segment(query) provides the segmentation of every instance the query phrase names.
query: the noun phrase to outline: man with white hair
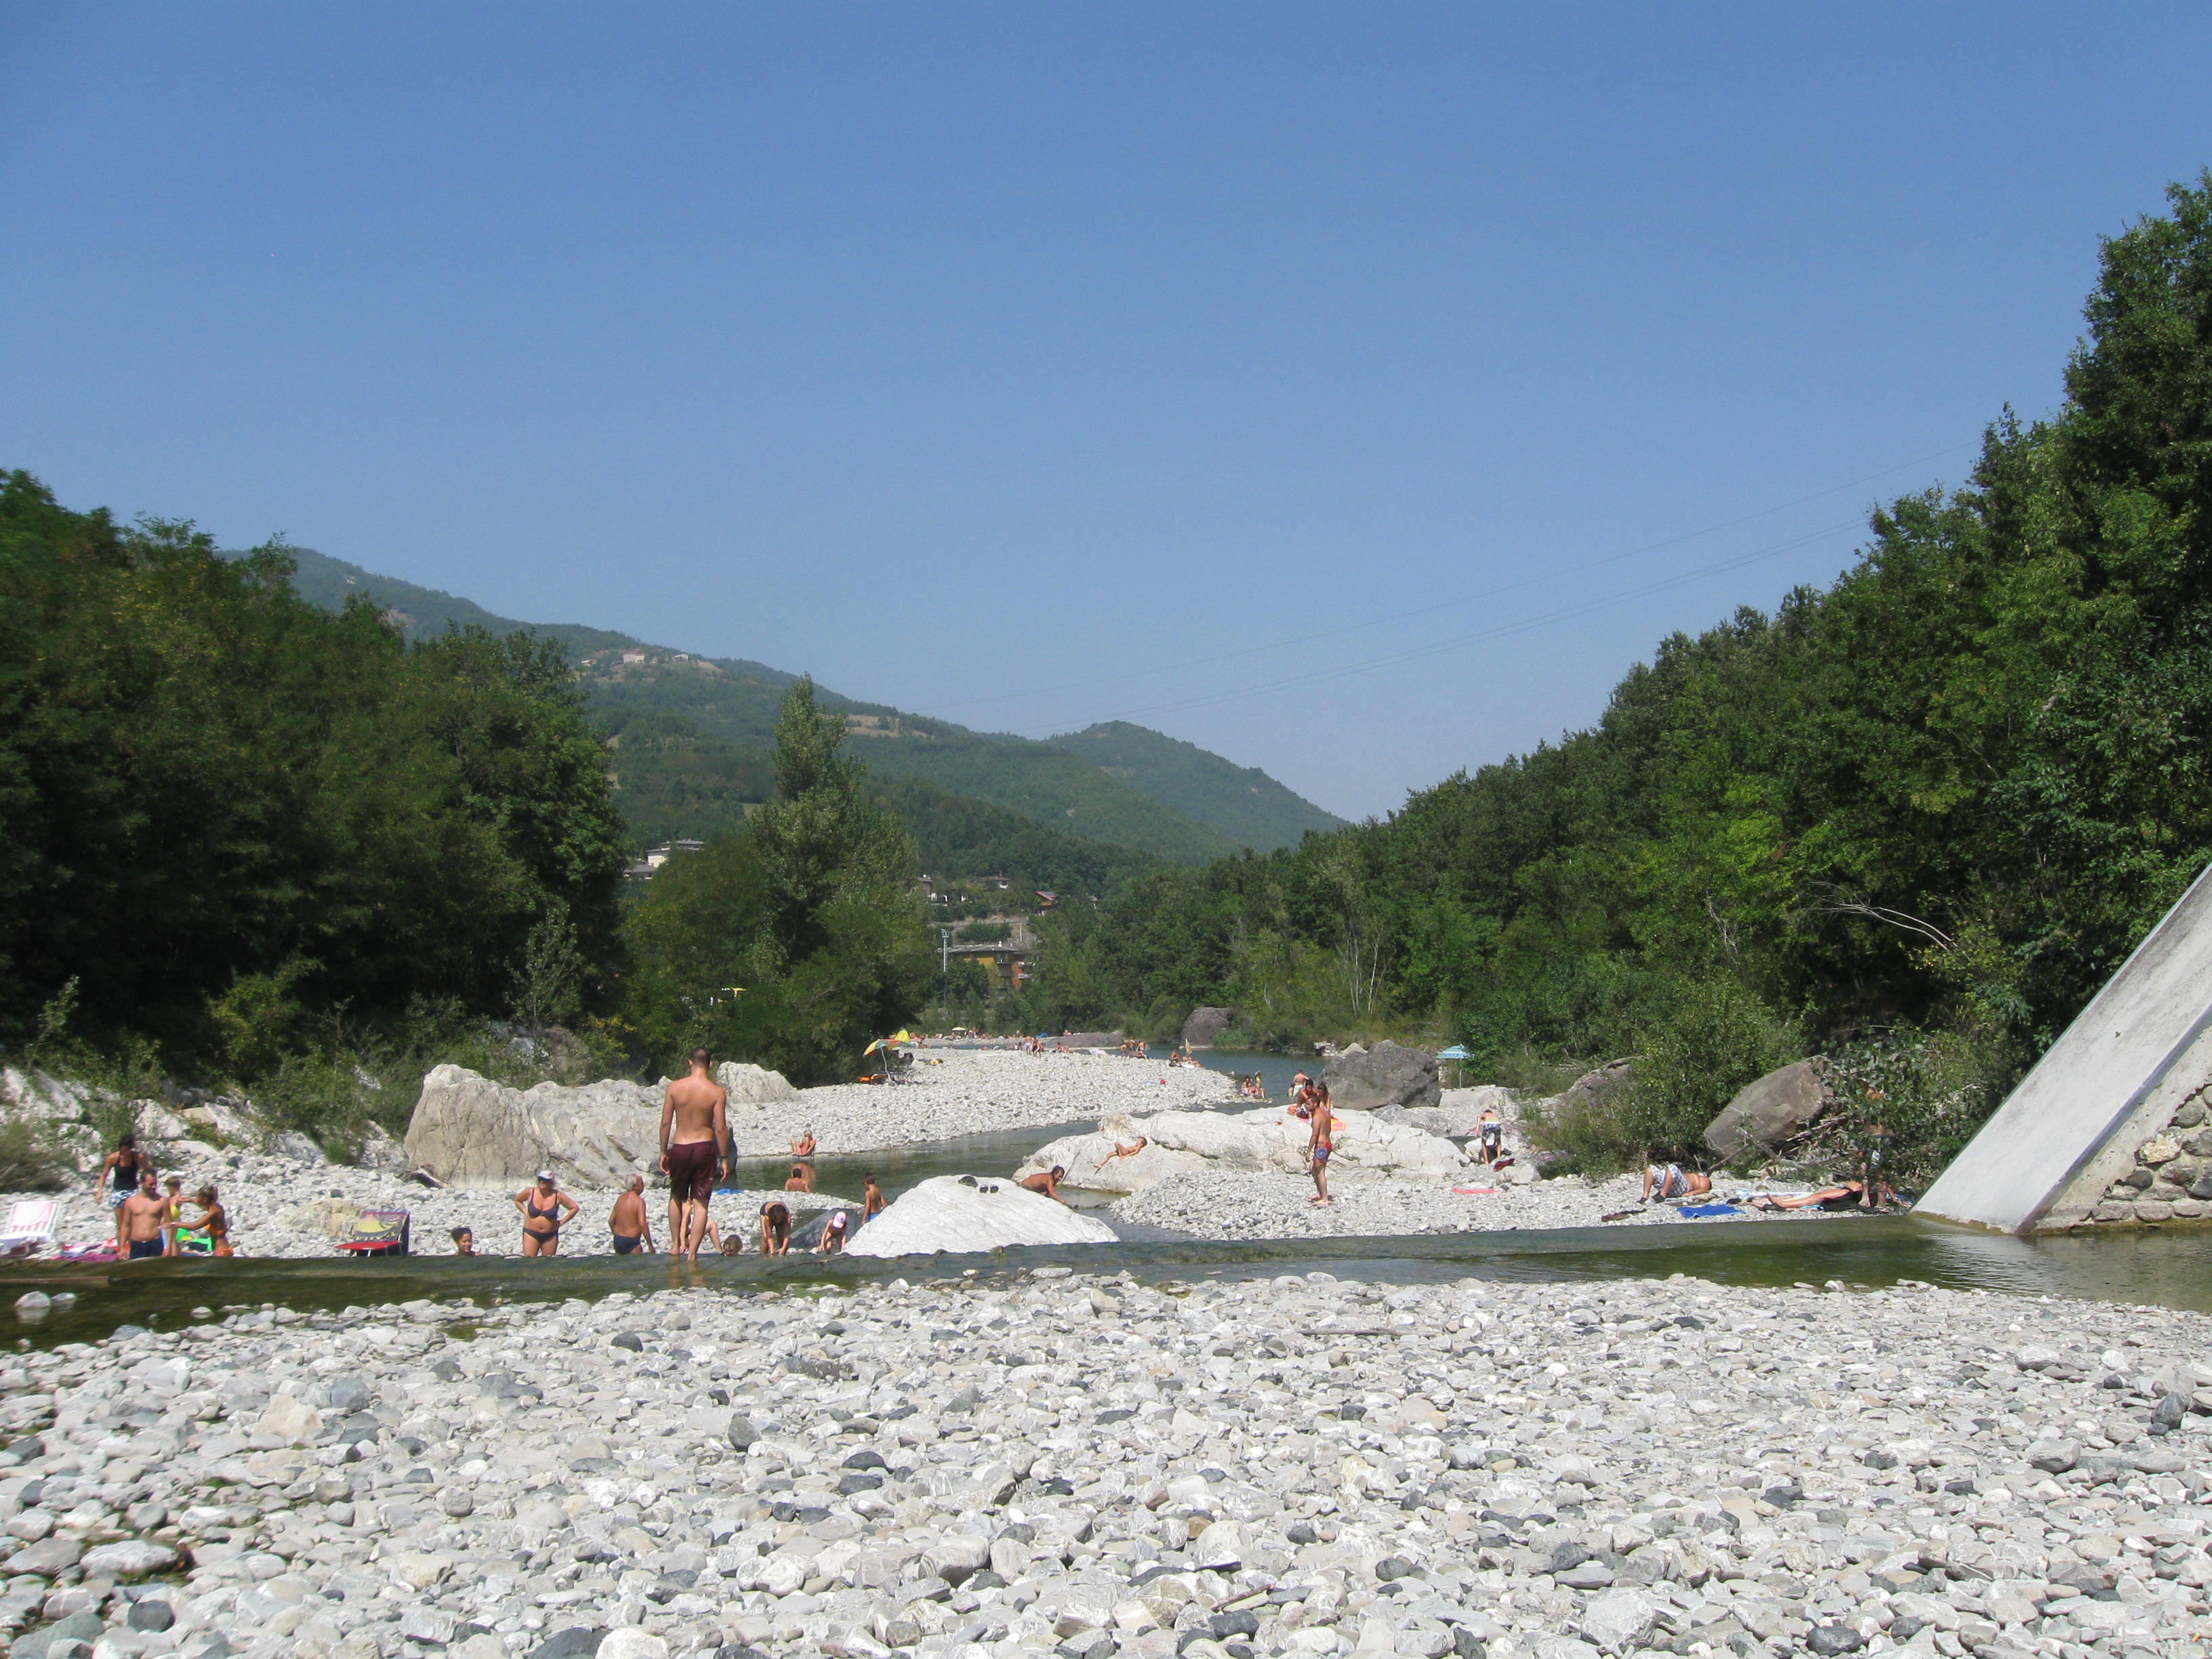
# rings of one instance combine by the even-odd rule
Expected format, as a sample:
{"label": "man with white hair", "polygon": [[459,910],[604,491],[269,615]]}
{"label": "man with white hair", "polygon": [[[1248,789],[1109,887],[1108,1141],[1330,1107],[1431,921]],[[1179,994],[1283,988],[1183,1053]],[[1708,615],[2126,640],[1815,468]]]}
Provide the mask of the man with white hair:
{"label": "man with white hair", "polygon": [[616,1199],[609,1218],[615,1253],[625,1255],[642,1250],[646,1253],[653,1253],[648,1216],[642,1196],[646,1178],[641,1174],[634,1174],[623,1192]]}

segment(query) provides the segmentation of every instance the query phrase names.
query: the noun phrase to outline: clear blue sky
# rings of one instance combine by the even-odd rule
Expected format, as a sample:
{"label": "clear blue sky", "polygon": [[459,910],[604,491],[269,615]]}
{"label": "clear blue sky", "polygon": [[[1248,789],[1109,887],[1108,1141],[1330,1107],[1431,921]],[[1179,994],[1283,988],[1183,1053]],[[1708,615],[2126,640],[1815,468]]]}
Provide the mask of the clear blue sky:
{"label": "clear blue sky", "polygon": [[852,695],[1032,735],[1129,716],[1256,765],[1349,816],[1595,718],[1613,681],[1660,639],[1841,569],[1875,498],[1956,478],[2001,406],[2051,408],[2098,245],[2212,159],[2212,10],[2201,6],[848,5],[0,5],[0,463],[37,471],[70,504],[194,519],[233,546],[272,534],[533,619],[582,621],[793,669]]}

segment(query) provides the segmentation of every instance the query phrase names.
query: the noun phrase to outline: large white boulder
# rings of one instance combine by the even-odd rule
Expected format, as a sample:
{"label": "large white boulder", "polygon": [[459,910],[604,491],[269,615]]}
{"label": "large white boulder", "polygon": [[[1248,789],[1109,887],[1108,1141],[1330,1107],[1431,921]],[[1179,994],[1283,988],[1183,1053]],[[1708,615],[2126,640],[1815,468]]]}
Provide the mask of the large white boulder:
{"label": "large white boulder", "polygon": [[846,1248],[848,1255],[880,1257],[949,1252],[975,1254],[1006,1246],[1114,1243],[1117,1237],[1110,1227],[1008,1180],[948,1176],[927,1179],[908,1190],[858,1231]]}
{"label": "large white boulder", "polygon": [[660,1091],[633,1083],[608,1079],[575,1088],[544,1083],[526,1091],[507,1087],[465,1067],[444,1064],[428,1073],[404,1143],[406,1161],[457,1187],[497,1185],[529,1180],[540,1167],[552,1167],[564,1182],[588,1187],[623,1185],[634,1174],[657,1169]]}
{"label": "large white boulder", "polygon": [[799,1100],[801,1092],[779,1073],[751,1063],[725,1061],[715,1068],[715,1079],[726,1092],[730,1109]]}
{"label": "large white boulder", "polygon": [[[1016,1177],[1060,1165],[1067,1184],[1096,1191],[1140,1193],[1180,1170],[1206,1168],[1298,1174],[1307,1170],[1310,1125],[1279,1107],[1238,1113],[1164,1112],[1146,1116],[1109,1115],[1093,1134],[1067,1137],[1042,1147],[1022,1164]],[[1409,1125],[1388,1123],[1372,1113],[1338,1111],[1331,1170],[1387,1173],[1412,1180],[1455,1177],[1470,1166],[1467,1156],[1449,1140]],[[1118,1150],[1141,1143],[1141,1148],[1125,1156]]]}

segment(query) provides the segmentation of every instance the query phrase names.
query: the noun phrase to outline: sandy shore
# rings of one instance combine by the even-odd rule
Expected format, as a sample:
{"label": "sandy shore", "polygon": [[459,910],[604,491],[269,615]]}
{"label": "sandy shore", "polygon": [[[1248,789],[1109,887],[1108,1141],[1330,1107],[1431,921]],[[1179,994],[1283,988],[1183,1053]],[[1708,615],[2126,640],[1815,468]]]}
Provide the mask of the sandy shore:
{"label": "sandy shore", "polygon": [[0,1456],[0,1523],[15,1540],[0,1617],[27,1653],[58,1637],[112,1653],[380,1659],[403,1655],[877,1659],[1260,1659],[1260,1656],[1587,1659],[1644,1650],[1694,1656],[1882,1653],[2013,1659],[2196,1656],[2207,1633],[2209,1321],[2191,1313],[1904,1288],[1872,1293],[1736,1291],[1685,1279],[1580,1285],[1361,1285],[1322,1276],[1158,1288],[1048,1271],[990,1280],[870,1285],[838,1296],[686,1291],[487,1310],[421,1303],[310,1316],[264,1309],[185,1330],[15,1356],[0,1371],[0,1421],[19,1436]]}

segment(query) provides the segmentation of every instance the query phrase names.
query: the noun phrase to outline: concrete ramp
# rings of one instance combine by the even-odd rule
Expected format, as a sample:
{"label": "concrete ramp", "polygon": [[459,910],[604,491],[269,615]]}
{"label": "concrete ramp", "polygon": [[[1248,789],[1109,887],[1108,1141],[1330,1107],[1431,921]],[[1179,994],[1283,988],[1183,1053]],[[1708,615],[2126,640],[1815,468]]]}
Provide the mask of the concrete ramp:
{"label": "concrete ramp", "polygon": [[2012,1233],[2057,1230],[2092,1218],[2108,1188],[2136,1168],[2136,1155],[2212,1078],[2212,868],[2207,868],[2154,929],[1922,1198],[1917,1213]]}

